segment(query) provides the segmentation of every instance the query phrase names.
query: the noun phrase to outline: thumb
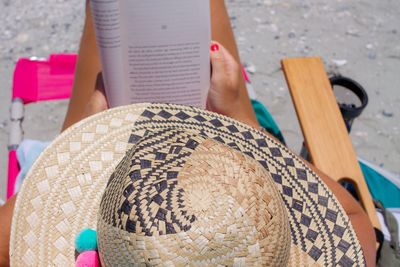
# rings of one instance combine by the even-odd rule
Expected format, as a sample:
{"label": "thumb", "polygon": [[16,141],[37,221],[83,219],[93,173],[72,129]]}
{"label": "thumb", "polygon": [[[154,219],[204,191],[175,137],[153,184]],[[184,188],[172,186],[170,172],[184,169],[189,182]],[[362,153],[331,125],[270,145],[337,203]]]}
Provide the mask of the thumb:
{"label": "thumb", "polygon": [[237,75],[236,70],[237,64],[233,57],[229,53],[220,43],[213,41],[210,48],[211,52],[210,53],[210,57],[212,69],[211,78],[211,83],[218,84],[225,81],[229,81]]}
{"label": "thumb", "polygon": [[107,109],[108,107],[107,100],[105,94],[104,86],[103,82],[102,73],[100,72],[97,76],[95,87],[95,89],[90,98],[83,113],[82,118],[85,118]]}
{"label": "thumb", "polygon": [[104,95],[101,91],[97,90],[95,90],[90,98],[84,111],[83,114],[82,118],[85,118],[95,114],[103,111],[107,109],[107,103],[106,99]]}

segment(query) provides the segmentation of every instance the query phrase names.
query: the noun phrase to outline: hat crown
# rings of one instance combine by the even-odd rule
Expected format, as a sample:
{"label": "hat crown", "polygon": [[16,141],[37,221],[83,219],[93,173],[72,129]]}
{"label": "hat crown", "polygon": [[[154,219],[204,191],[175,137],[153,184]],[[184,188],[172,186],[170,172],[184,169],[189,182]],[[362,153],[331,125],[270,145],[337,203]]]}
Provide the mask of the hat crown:
{"label": "hat crown", "polygon": [[163,129],[164,130],[147,131],[127,153],[110,178],[101,202],[98,220],[98,237],[100,254],[104,265],[144,263],[148,264],[167,263],[175,265],[186,265],[192,263],[207,265],[262,264],[281,266],[287,263],[290,247],[290,233],[287,215],[281,198],[268,172],[255,160],[216,141],[185,130]]}

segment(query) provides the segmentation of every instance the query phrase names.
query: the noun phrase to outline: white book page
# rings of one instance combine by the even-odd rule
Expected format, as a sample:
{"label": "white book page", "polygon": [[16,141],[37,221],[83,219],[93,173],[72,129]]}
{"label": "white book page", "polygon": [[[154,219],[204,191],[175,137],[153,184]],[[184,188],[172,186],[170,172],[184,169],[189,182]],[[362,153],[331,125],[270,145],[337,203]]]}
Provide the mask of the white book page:
{"label": "white book page", "polygon": [[96,34],[97,45],[99,49],[102,66],[103,78],[105,86],[108,103],[112,107],[129,104],[128,98],[128,92],[125,88],[127,87],[127,81],[125,77],[123,52],[123,48],[121,34],[121,19],[119,0],[91,0],[91,7]]}
{"label": "white book page", "polygon": [[[131,103],[156,102],[177,103],[205,108],[209,86],[210,74],[209,47],[210,43],[210,16],[209,1],[202,0],[93,0],[91,2],[101,2],[109,4],[119,2],[119,40],[121,46],[117,47],[117,34],[108,36],[102,35],[110,40],[114,37],[115,47],[107,47],[109,52],[101,53],[108,100],[111,106],[117,106]],[[100,44],[100,50],[104,50]]]}

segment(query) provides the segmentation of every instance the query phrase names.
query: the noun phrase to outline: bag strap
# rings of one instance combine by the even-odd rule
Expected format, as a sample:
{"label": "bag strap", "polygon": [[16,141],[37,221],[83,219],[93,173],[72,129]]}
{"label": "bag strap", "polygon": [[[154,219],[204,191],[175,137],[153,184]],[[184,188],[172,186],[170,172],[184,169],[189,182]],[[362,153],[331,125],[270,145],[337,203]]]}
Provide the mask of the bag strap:
{"label": "bag strap", "polygon": [[[376,200],[375,199],[374,203],[377,208],[381,210],[383,215],[384,221],[385,224],[388,229],[390,236],[390,241],[385,241],[383,235],[383,233],[378,229],[374,229],[377,234],[377,239],[380,245],[379,246],[377,253],[377,261],[381,258],[382,248],[383,242],[388,242],[393,254],[396,258],[400,260],[400,247],[399,243],[398,230],[399,232],[397,221],[393,214],[389,211],[383,207],[382,203]],[[380,240],[381,238],[382,242]]]}
{"label": "bag strap", "polygon": [[379,229],[374,227],[375,234],[376,238],[376,240],[379,244],[377,251],[376,262],[378,262],[381,257],[381,251],[383,246],[384,238],[383,232]]}

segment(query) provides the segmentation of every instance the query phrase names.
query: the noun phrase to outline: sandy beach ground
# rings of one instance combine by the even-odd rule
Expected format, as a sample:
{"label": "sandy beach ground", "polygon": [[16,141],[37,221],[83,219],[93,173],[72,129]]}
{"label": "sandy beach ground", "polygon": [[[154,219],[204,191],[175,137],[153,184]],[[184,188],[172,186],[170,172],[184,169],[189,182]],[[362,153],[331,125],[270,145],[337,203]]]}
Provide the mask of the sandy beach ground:
{"label": "sandy beach ground", "polygon": [[[354,145],[359,156],[395,173],[400,174],[400,1],[384,0],[377,1],[363,0],[350,1],[338,0],[327,1],[323,0],[231,0],[227,3],[243,63],[247,66],[254,87],[260,100],[268,107],[281,128],[289,146],[298,153],[301,148],[302,136],[280,66],[280,60],[285,57],[306,56],[319,56],[323,58],[328,73],[340,73],[356,80],[364,86],[369,95],[370,102],[363,114],[354,123],[351,135]],[[9,121],[9,110],[13,69],[17,58],[31,56],[46,57],[51,53],[67,52],[76,53],[83,23],[84,11],[84,0],[31,1],[15,0],[0,0],[0,7],[0,186],[0,198],[4,199],[6,185],[7,165],[7,144]],[[25,137],[43,140],[52,140],[58,133],[62,124],[67,105],[67,101],[57,101],[31,105],[26,108],[24,127],[26,133]]]}

